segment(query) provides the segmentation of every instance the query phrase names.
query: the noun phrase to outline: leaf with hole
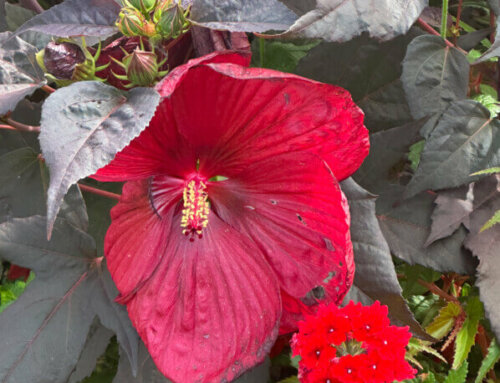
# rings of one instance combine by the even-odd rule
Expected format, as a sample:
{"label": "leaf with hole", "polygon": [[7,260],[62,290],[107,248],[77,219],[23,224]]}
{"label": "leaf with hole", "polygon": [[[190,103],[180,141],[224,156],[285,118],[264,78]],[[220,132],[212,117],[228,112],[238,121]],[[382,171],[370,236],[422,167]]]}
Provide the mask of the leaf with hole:
{"label": "leaf with hole", "polygon": [[42,112],[40,142],[45,160],[50,170],[50,185],[48,191],[47,205],[48,233],[50,233],[62,200],[69,187],[80,179],[93,174],[113,159],[116,153],[122,149],[146,127],[153,115],[160,99],[158,94],[153,88],[135,88],[128,92],[121,91],[111,86],[96,82],[79,82],[57,90],[44,103]]}

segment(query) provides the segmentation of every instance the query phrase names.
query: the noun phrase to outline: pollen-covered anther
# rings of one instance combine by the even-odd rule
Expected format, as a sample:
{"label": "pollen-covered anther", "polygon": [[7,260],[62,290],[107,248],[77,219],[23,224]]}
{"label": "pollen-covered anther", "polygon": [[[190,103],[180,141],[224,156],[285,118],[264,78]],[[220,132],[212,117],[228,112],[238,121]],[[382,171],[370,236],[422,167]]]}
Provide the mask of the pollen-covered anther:
{"label": "pollen-covered anther", "polygon": [[186,185],[183,192],[183,208],[182,212],[181,225],[184,235],[192,235],[190,239],[192,242],[194,239],[194,235],[198,235],[201,239],[203,229],[207,227],[208,223],[208,218],[210,210],[210,206],[208,200],[208,195],[206,191],[207,187],[203,181],[199,180],[191,180]]}

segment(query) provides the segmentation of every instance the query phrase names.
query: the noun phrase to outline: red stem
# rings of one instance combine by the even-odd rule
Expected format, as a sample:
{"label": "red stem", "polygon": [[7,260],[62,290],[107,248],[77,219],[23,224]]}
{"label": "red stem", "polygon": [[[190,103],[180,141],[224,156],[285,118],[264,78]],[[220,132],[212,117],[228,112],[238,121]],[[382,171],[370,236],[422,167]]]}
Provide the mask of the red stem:
{"label": "red stem", "polygon": [[9,125],[0,124],[0,129],[14,130],[16,131],[17,129]]}
{"label": "red stem", "polygon": [[431,292],[449,302],[453,302],[457,304],[461,307],[460,302],[457,298],[447,293],[434,284],[425,281],[418,278],[417,282],[421,285],[425,287]]}
{"label": "red stem", "polygon": [[[438,32],[421,18],[418,18],[417,21],[420,26],[426,31],[431,34],[438,36],[441,36],[439,32]],[[453,43],[446,39],[444,39],[445,42],[448,47],[450,47],[458,49],[462,53],[467,55],[467,52],[460,48],[454,45]]]}
{"label": "red stem", "polygon": [[87,185],[81,184],[79,183],[78,185],[82,191],[84,191],[98,195],[108,198],[112,199],[119,200],[121,196],[118,194],[99,189]]}
{"label": "red stem", "polygon": [[[460,31],[460,24],[461,16],[462,12],[463,0],[459,0],[457,11],[456,21],[455,28],[456,26],[456,31]],[[454,39],[454,43],[456,46],[457,41],[457,37],[455,34]]]}
{"label": "red stem", "polygon": [[45,85],[40,88],[47,93],[50,93],[48,94],[55,92],[55,89],[47,85]]}
{"label": "red stem", "polygon": [[40,131],[40,126],[36,126],[28,125],[15,121],[9,118],[5,118],[4,122],[7,122],[10,126],[12,128],[15,130],[27,132],[32,132],[39,133]]}

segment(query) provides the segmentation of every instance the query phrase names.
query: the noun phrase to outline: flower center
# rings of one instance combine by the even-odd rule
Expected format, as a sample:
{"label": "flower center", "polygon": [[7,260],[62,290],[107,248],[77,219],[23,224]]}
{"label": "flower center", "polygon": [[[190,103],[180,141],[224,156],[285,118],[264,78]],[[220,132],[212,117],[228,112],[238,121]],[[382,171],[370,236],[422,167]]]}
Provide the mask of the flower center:
{"label": "flower center", "polygon": [[210,210],[210,206],[208,200],[208,195],[206,191],[207,187],[203,180],[195,178],[187,182],[183,192],[183,206],[181,222],[181,226],[183,229],[183,234],[187,236],[191,235],[190,241],[194,241],[195,234],[200,238],[202,238],[202,230],[208,226],[208,217]]}

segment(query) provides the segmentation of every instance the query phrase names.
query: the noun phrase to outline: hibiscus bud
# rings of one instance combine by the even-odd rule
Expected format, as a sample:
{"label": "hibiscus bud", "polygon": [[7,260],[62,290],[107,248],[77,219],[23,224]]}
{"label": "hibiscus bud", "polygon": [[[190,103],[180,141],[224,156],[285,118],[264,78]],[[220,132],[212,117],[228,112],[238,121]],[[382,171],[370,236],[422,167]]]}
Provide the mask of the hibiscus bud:
{"label": "hibiscus bud", "polygon": [[69,42],[49,42],[43,52],[43,66],[45,71],[58,79],[65,79],[70,80],[77,65],[83,63],[85,60],[85,55],[81,48],[76,44]]}
{"label": "hibiscus bud", "polygon": [[121,62],[120,62],[113,58],[112,59],[125,70],[126,75],[118,75],[113,73],[115,77],[121,80],[130,82],[125,87],[129,88],[135,86],[142,86],[146,87],[154,84],[156,80],[166,75],[168,71],[160,71],[159,68],[166,62],[166,58],[160,62],[158,62],[158,58],[154,51],[146,51],[141,43],[141,48],[136,49],[131,53],[126,55]]}
{"label": "hibiscus bud", "polygon": [[144,13],[152,11],[155,6],[157,2],[157,0],[124,0],[124,4],[136,8],[136,9],[141,11]]}
{"label": "hibiscus bud", "polygon": [[121,10],[119,15],[119,19],[116,24],[122,34],[126,36],[139,36],[152,37],[156,35],[155,24],[150,20],[140,11],[133,7],[126,7]]}
{"label": "hibiscus bud", "polygon": [[190,24],[187,15],[189,14],[190,8],[185,10],[178,4],[169,0],[165,0],[161,5],[156,8],[153,19],[156,24],[156,31],[164,38],[176,38],[188,31]]}
{"label": "hibiscus bud", "polygon": [[84,39],[82,36],[82,46],[70,41],[49,42],[44,50],[37,53],[36,59],[40,67],[44,70],[45,74],[49,81],[55,82],[59,86],[65,86],[70,84],[75,81],[79,81],[96,80],[103,81],[95,76],[95,72],[105,69],[106,65],[100,67],[96,67],[96,62],[100,53],[100,43],[97,50],[90,48],[92,52],[87,47]]}

